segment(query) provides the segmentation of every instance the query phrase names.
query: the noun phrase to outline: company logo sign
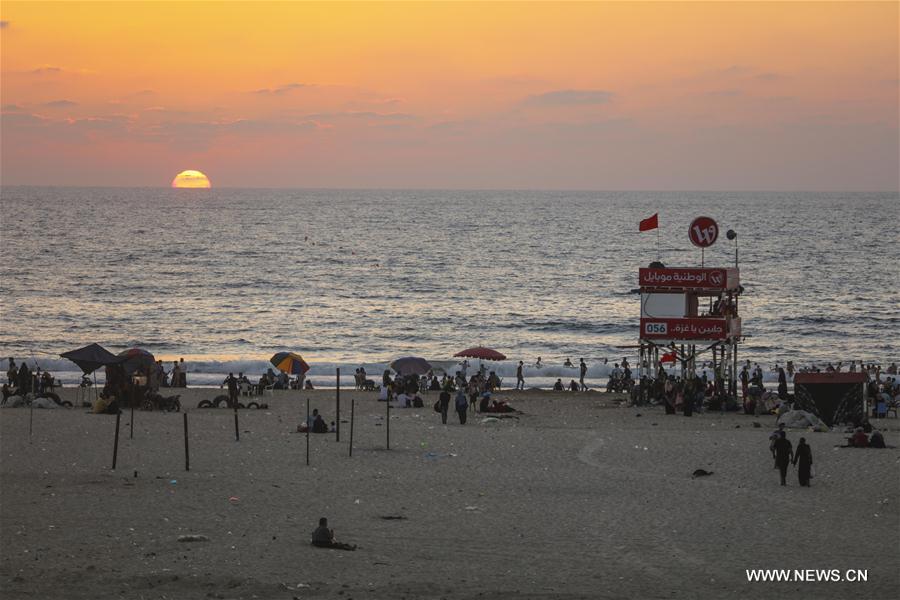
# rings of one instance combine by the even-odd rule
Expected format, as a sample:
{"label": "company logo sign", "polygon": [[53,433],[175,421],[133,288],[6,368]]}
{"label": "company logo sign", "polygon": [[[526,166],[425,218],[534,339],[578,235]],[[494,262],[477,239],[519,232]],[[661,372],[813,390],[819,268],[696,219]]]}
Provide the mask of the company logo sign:
{"label": "company logo sign", "polygon": [[689,230],[689,238],[693,245],[702,248],[706,248],[714,244],[717,239],[719,230],[716,221],[708,217],[702,216],[694,219],[690,225]]}

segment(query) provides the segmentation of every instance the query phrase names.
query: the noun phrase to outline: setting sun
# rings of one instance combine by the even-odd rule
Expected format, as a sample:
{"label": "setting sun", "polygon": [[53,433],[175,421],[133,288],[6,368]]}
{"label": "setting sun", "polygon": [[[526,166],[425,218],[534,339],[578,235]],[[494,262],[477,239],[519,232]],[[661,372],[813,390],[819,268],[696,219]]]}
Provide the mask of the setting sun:
{"label": "setting sun", "polygon": [[211,183],[208,177],[202,172],[195,170],[186,170],[181,172],[172,180],[172,188],[211,188]]}

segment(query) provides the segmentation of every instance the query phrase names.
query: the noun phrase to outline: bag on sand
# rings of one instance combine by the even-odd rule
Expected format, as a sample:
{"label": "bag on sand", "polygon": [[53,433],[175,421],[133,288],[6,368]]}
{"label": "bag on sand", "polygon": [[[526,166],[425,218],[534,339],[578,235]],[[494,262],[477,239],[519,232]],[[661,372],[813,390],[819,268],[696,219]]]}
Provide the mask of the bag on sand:
{"label": "bag on sand", "polygon": [[441,411],[440,400],[438,400],[434,403],[433,408],[434,406],[434,411],[440,413]]}

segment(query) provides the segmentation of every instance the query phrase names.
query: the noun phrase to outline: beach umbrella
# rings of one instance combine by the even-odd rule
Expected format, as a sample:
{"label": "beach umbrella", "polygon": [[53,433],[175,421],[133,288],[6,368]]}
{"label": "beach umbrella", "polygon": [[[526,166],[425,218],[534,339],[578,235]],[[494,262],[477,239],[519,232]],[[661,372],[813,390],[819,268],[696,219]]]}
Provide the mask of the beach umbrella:
{"label": "beach umbrella", "polygon": [[397,373],[403,376],[412,374],[423,375],[429,372],[432,368],[430,364],[423,358],[410,356],[396,359],[389,366]]}
{"label": "beach umbrella", "polygon": [[299,354],[291,352],[278,352],[269,360],[276,368],[285,373],[291,375],[303,375],[311,368]]}
{"label": "beach umbrella", "polygon": [[121,363],[123,359],[113,354],[98,344],[94,343],[87,346],[60,354],[60,356],[69,360],[76,364],[85,374],[89,374],[103,366]]}
{"label": "beach umbrella", "polygon": [[507,357],[503,354],[493,349],[479,346],[464,350],[455,354],[454,357],[458,357],[473,358],[483,360],[488,360],[499,361],[506,360]]}
{"label": "beach umbrella", "polygon": [[132,348],[122,352],[117,355],[124,370],[127,375],[131,375],[136,371],[143,369],[145,372],[149,372],[149,368],[155,364],[156,360],[153,354],[146,350],[138,348]]}

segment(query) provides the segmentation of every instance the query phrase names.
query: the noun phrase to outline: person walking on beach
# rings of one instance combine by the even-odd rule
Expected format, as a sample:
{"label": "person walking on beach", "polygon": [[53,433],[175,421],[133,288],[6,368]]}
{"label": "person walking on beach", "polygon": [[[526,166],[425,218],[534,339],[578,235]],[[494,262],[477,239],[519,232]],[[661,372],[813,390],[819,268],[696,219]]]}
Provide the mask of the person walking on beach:
{"label": "person walking on beach", "polygon": [[520,389],[524,391],[525,386],[525,382],[523,374],[523,361],[519,361],[516,373],[517,381],[516,390]]}
{"label": "person walking on beach", "polygon": [[775,466],[772,468],[777,468],[778,466],[775,449],[775,443],[778,439],[780,435],[784,434],[784,430],[785,426],[784,423],[779,423],[777,428],[769,437],[770,442],[769,447],[770,451],[775,462]]}
{"label": "person walking on beach", "polygon": [[584,380],[588,369],[586,363],[582,357],[580,360],[580,376],[579,385],[581,391],[587,391],[588,389],[586,385]]}
{"label": "person walking on beach", "polygon": [[[232,408],[237,405],[238,399],[238,380],[231,371],[223,383],[228,386],[229,406]],[[178,369],[177,362],[175,368]],[[174,370],[173,372],[173,381],[174,379]]]}
{"label": "person walking on beach", "polygon": [[455,407],[458,414],[460,424],[462,425],[466,424],[468,405],[468,400],[465,393],[464,387],[460,386],[458,389],[455,400]]}
{"label": "person walking on beach", "polygon": [[187,370],[186,365],[183,358],[180,358],[179,365],[179,371],[180,377],[178,387],[185,388],[187,387],[186,380],[186,376]]}
{"label": "person walking on beach", "polygon": [[[177,361],[173,361],[173,368],[170,375],[170,387],[175,388],[180,386],[181,378],[180,366]],[[232,373],[229,375],[233,377]]]}
{"label": "person walking on beach", "polygon": [[779,437],[775,441],[774,445],[776,466],[779,467],[781,486],[786,486],[786,479],[787,469],[793,458],[792,443],[787,439],[784,431],[779,431]]}
{"label": "person walking on beach", "polygon": [[801,437],[797,446],[793,462],[796,467],[799,461],[798,474],[798,478],[801,486],[810,487],[812,460],[811,448],[806,442],[805,438]]}
{"label": "person walking on beach", "polygon": [[13,357],[8,358],[9,366],[7,372],[8,384],[11,386],[15,386],[17,377],[17,368],[14,361]]}
{"label": "person walking on beach", "polygon": [[449,391],[443,389],[439,396],[439,404],[442,422],[445,426],[447,423],[448,411],[449,405],[451,398]]}

